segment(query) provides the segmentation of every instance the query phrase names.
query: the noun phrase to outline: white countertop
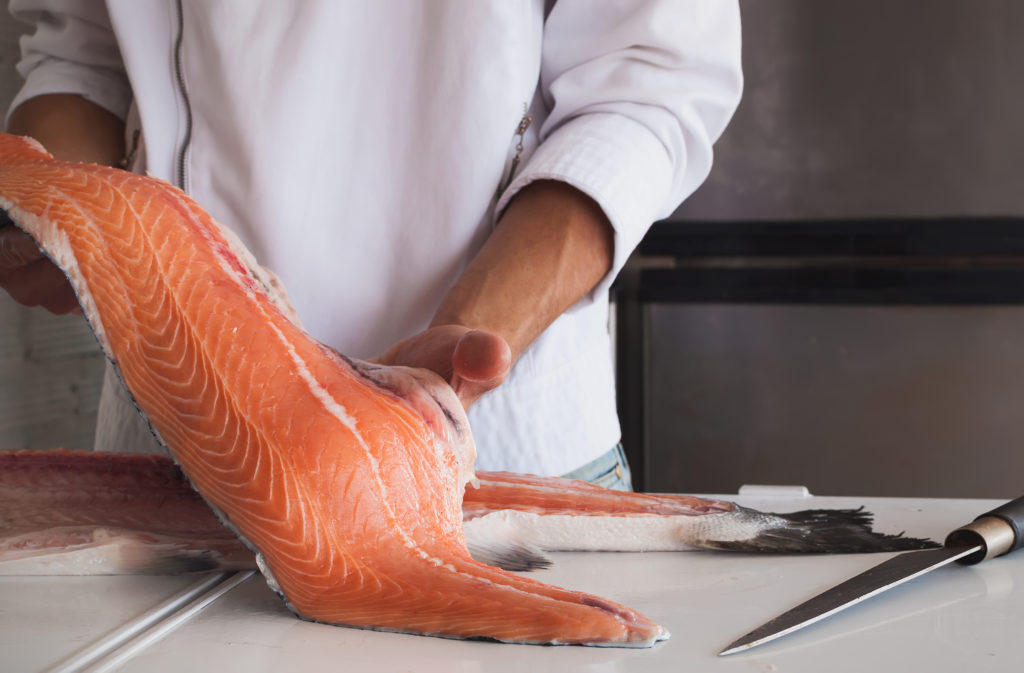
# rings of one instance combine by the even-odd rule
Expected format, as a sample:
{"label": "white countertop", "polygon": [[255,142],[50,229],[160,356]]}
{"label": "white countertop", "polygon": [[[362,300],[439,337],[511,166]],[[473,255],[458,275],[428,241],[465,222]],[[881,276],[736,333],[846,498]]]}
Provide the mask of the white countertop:
{"label": "white countertop", "polygon": [[[1020,666],[1019,643],[1024,637],[1024,553],[994,559],[978,566],[942,568],[788,637],[736,655],[720,658],[715,654],[739,636],[792,606],[892,555],[782,556],[708,552],[633,554],[554,554],[555,567],[531,574],[542,581],[601,595],[638,609],[671,630],[672,639],[647,650],[574,647],[542,647],[453,640],[327,626],[300,621],[288,612],[258,576],[205,575],[184,577],[0,578],[0,671],[89,670],[158,673],[184,671],[230,673],[350,671],[486,672],[515,671],[815,671],[1008,671]],[[866,507],[875,513],[879,530],[942,539],[948,531],[1003,501],[971,500],[734,496],[744,505],[779,511],[823,507]]]}

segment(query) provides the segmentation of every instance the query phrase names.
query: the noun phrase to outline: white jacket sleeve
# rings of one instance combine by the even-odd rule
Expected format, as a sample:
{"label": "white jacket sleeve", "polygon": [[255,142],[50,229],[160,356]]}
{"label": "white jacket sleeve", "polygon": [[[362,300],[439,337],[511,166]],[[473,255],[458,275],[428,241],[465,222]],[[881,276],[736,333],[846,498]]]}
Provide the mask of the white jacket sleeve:
{"label": "white jacket sleeve", "polygon": [[539,131],[539,144],[498,202],[499,213],[518,190],[536,179],[562,180],[588,194],[602,207],[615,230],[614,267],[592,295],[605,291],[652,223],[668,215],[707,178],[712,162],[712,144],[723,131],[738,104],[742,89],[739,10],[735,0],[557,0],[545,22],[540,90],[549,113]]}
{"label": "white jacket sleeve", "polygon": [[9,6],[12,16],[35,26],[35,33],[21,38],[21,59],[16,67],[26,81],[12,103],[10,111],[30,98],[48,93],[71,93],[80,95],[124,119],[131,101],[131,91],[106,8],[103,0],[11,0]]}

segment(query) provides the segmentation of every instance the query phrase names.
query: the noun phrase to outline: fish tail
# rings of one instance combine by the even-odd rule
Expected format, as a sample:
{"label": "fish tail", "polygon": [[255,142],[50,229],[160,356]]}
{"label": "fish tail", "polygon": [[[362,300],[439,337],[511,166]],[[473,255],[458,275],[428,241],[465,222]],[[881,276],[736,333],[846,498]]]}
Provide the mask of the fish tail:
{"label": "fish tail", "polygon": [[741,517],[751,524],[752,534],[742,539],[705,539],[700,541],[700,546],[717,550],[792,553],[857,553],[902,551],[935,548],[941,545],[929,539],[907,537],[903,533],[889,534],[873,531],[874,515],[862,507],[855,509],[812,509],[789,513],[765,513],[739,506],[733,516]]}
{"label": "fish tail", "polygon": [[505,519],[496,517],[492,517],[488,526],[469,526],[464,529],[468,551],[474,560],[509,571],[526,572],[550,567],[552,563],[551,559],[545,555],[543,549],[530,539],[528,534]]}

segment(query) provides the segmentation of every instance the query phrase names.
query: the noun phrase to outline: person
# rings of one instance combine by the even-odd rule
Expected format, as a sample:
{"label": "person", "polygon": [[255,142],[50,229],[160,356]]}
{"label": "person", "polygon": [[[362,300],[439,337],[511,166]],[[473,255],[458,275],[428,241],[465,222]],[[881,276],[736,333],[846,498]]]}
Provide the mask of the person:
{"label": "person", "polygon": [[[11,0],[11,14],[34,24],[35,32],[21,41],[24,85],[10,108],[7,131],[35,137],[58,158],[123,166],[175,183],[236,234],[282,280],[308,332],[346,355],[433,369],[451,381],[468,411],[478,450],[478,468],[572,476],[627,489],[628,471],[620,446],[608,321],[610,284],[651,223],[668,215],[705,179],[711,167],[712,147],[738,104],[742,88],[739,10],[733,0],[533,0],[484,2],[399,0],[382,3],[321,1]],[[74,297],[62,276],[19,231],[0,230],[0,284],[18,301],[63,313],[75,307]],[[109,450],[151,449],[152,441],[116,377],[107,371],[95,446]]]}

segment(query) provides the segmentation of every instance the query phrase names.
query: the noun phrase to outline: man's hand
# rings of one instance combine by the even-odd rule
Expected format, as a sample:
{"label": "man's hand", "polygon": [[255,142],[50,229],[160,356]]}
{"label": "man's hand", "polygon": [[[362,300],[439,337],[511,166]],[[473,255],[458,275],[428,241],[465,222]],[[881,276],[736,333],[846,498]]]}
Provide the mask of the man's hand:
{"label": "man's hand", "polygon": [[0,286],[10,294],[17,302],[27,306],[40,306],[56,314],[66,314],[78,309],[78,301],[64,273],[43,254],[29,236],[14,226],[0,227]]}
{"label": "man's hand", "polygon": [[501,384],[508,375],[511,365],[511,350],[503,338],[494,334],[458,325],[442,325],[429,328],[392,346],[375,361],[381,364],[417,367],[432,370],[448,381],[467,410],[483,394]]}
{"label": "man's hand", "polygon": [[428,329],[393,346],[376,361],[382,364],[428,368],[448,380],[467,409],[484,393],[497,387],[507,378],[512,363],[548,325],[595,286],[612,266],[613,231],[601,208],[585,194],[566,184],[541,180],[524,188],[512,201],[496,229],[447,294]]}
{"label": "man's hand", "polygon": [[[124,124],[115,115],[77,95],[67,94],[47,94],[30,99],[11,112],[7,133],[32,137],[41,142],[56,159],[115,165],[124,154]],[[63,272],[42,254],[30,237],[13,226],[0,226],[0,286],[18,302],[28,306],[40,306],[56,314],[66,314],[77,310],[78,302]]]}

